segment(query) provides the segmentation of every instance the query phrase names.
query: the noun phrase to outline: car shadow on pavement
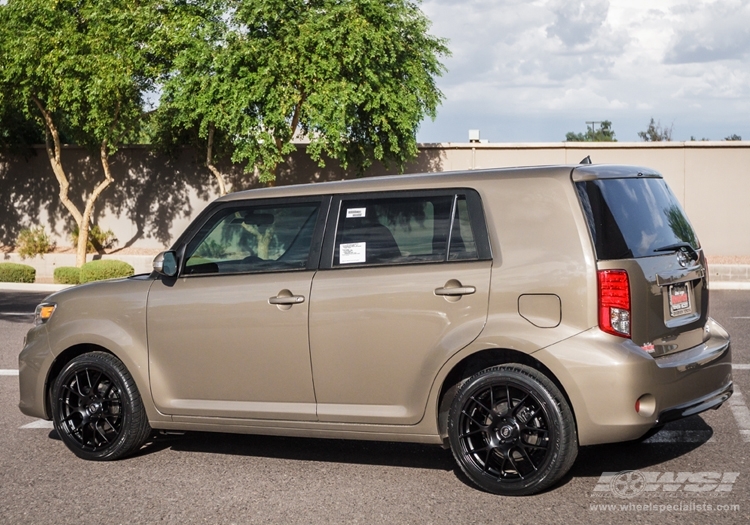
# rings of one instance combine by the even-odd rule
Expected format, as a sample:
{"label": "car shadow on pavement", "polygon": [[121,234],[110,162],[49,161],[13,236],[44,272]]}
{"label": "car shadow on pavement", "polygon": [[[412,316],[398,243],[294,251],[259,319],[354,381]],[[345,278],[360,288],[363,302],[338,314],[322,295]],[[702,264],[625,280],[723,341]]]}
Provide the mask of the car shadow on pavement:
{"label": "car shadow on pavement", "polygon": [[194,432],[188,432],[181,436],[167,435],[158,435],[139,451],[138,455],[145,455],[169,448],[175,451],[261,457],[310,461],[405,467],[453,471],[456,467],[450,450],[446,450],[438,445],[431,445],[407,443],[287,437]]}
{"label": "car shadow on pavement", "polygon": [[649,468],[682,456],[702,446],[714,446],[707,442],[713,437],[713,429],[699,416],[694,416],[665,425],[660,431],[645,439],[613,444],[580,447],[578,457],[569,475],[573,477],[599,477],[604,472],[617,472]]}

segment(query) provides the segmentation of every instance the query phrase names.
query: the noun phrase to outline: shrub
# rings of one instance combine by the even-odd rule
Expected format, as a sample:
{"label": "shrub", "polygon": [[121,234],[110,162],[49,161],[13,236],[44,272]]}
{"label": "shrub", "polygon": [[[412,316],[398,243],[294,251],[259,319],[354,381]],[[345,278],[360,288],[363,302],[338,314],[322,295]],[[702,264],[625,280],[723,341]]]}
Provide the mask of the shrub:
{"label": "shrub", "polygon": [[[96,253],[101,249],[109,249],[113,247],[118,240],[115,236],[112,230],[103,231],[98,225],[95,225],[89,229],[89,238],[87,244],[87,253]],[[77,224],[71,232],[71,239],[74,247],[77,246],[79,231]]]}
{"label": "shrub", "polygon": [[49,252],[54,248],[54,244],[50,240],[43,227],[25,228],[21,230],[16,241],[16,247],[18,252],[22,259],[29,257],[33,257],[37,255],[44,256],[42,255]]}
{"label": "shrub", "polygon": [[29,283],[34,283],[36,271],[33,267],[27,265],[15,263],[0,263],[0,282]]}
{"label": "shrub", "polygon": [[107,260],[97,260],[84,264],[80,269],[80,275],[79,279],[80,283],[130,276],[134,274],[134,268],[130,265],[122,261],[109,259]]}
{"label": "shrub", "polygon": [[54,282],[58,284],[79,284],[80,280],[80,268],[76,267],[59,267],[54,270]]}

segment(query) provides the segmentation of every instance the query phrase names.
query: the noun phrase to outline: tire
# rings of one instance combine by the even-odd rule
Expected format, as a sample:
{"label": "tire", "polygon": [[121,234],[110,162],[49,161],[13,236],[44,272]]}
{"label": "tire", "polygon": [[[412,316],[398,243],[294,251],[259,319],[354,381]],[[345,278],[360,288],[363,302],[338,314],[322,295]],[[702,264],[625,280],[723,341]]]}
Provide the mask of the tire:
{"label": "tire", "polygon": [[469,479],[480,488],[492,493],[509,496],[531,495],[551,487],[567,473],[574,463],[578,449],[575,423],[571,409],[560,391],[548,378],[532,368],[517,363],[485,369],[466,380],[457,391],[451,406],[448,422],[449,441],[456,462]]}
{"label": "tire", "polygon": [[97,461],[114,460],[128,456],[138,450],[150,435],[151,430],[141,398],[133,379],[121,361],[109,354],[102,352],[93,352],[79,356],[66,365],[55,381],[51,391],[51,402],[54,426],[65,445],[80,458]]}

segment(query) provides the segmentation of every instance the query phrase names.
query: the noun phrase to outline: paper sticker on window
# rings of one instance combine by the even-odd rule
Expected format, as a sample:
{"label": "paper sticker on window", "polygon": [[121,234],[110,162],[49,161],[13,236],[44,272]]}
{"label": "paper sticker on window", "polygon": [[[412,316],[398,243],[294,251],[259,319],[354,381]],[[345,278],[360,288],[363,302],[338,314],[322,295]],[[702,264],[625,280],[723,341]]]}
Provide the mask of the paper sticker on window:
{"label": "paper sticker on window", "polygon": [[347,219],[352,218],[364,218],[366,215],[366,208],[350,208],[352,209],[347,209],[346,216]]}
{"label": "paper sticker on window", "polygon": [[340,264],[349,264],[366,262],[366,242],[360,242],[358,243],[353,243],[341,244],[340,247],[339,260]]}

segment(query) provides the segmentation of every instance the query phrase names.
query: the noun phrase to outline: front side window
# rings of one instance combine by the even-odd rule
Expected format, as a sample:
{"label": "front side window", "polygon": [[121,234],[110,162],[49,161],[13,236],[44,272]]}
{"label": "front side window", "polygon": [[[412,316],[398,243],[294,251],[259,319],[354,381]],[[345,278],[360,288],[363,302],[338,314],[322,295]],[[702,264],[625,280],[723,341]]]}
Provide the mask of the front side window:
{"label": "front side window", "polygon": [[337,224],[335,250],[333,264],[339,267],[363,264],[384,264],[421,263],[473,259],[478,256],[468,216],[465,198],[452,195],[433,196],[371,198],[346,200],[341,203]]}
{"label": "front side window", "polygon": [[254,206],[250,205],[234,206],[221,209],[204,225],[187,247],[184,274],[238,273],[293,270],[306,268],[311,246],[311,242],[319,209],[319,203]]}

